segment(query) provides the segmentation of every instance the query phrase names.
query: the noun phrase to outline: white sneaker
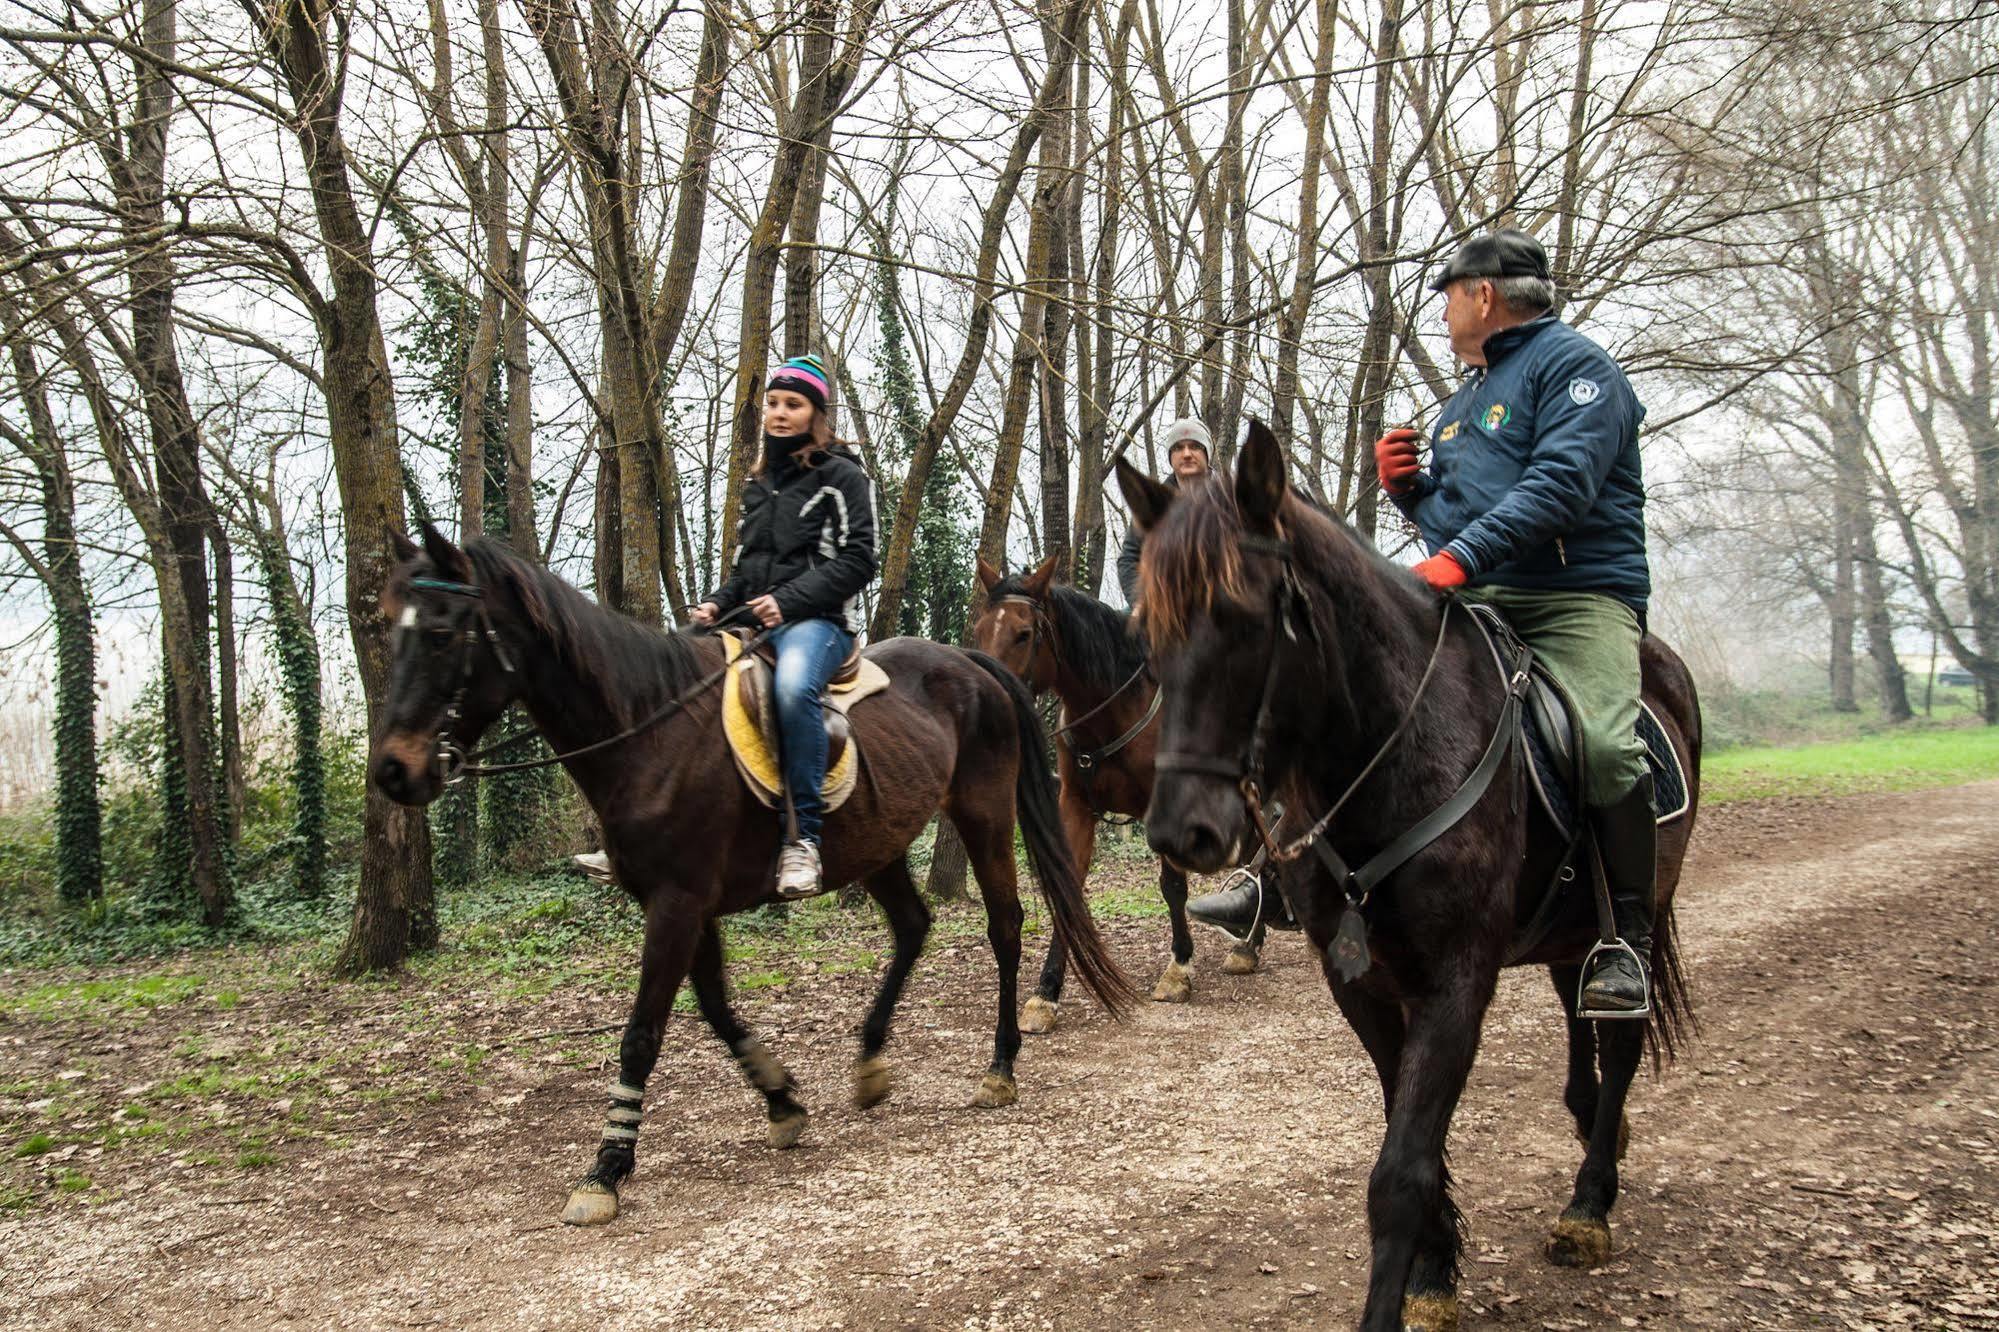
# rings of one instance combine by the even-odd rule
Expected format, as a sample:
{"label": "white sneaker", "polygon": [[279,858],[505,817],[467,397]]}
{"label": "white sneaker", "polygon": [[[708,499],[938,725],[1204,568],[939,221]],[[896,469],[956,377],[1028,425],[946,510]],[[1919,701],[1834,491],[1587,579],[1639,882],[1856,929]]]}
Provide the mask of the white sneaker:
{"label": "white sneaker", "polygon": [[778,861],[776,891],[781,898],[800,898],[815,895],[822,890],[820,853],[817,844],[796,840],[785,845]]}
{"label": "white sneaker", "polygon": [[615,880],[606,852],[579,853],[571,858],[573,864],[584,874],[599,883],[608,884]]}

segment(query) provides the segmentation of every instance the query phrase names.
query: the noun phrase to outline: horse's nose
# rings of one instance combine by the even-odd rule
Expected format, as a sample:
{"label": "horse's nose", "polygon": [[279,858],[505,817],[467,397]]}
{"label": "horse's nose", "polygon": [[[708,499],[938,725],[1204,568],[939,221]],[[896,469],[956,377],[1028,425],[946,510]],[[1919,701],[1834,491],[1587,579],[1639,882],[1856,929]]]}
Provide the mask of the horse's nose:
{"label": "horse's nose", "polygon": [[377,788],[390,799],[406,803],[409,792],[409,775],[407,767],[399,758],[384,754],[374,764],[373,777]]}
{"label": "horse's nose", "polygon": [[1232,842],[1214,821],[1199,817],[1188,817],[1173,821],[1147,821],[1148,840],[1153,850],[1182,868],[1201,873],[1211,873],[1224,867],[1228,862]]}

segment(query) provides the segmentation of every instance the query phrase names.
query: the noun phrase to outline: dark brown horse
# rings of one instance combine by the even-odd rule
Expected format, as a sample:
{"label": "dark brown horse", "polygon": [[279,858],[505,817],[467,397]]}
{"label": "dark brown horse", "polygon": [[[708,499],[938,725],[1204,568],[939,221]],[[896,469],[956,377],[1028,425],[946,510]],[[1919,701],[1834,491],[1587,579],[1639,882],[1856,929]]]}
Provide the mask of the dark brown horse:
{"label": "dark brown horse", "polygon": [[[1284,792],[1293,817],[1309,826],[1349,789],[1407,716],[1409,724],[1324,833],[1327,850],[1361,867],[1444,803],[1478,766],[1505,711],[1508,689],[1476,625],[1346,526],[1290,492],[1281,448],[1260,422],[1251,427],[1235,481],[1179,497],[1128,467],[1118,474],[1135,519],[1147,528],[1140,603],[1165,699],[1148,832],[1154,848],[1194,870],[1230,863],[1254,839],[1258,792]],[[1626,1099],[1647,1036],[1668,1057],[1690,1018],[1671,907],[1693,815],[1660,830],[1654,948],[1655,1013],[1650,1022],[1575,1020],[1579,964],[1596,937],[1589,892],[1570,891],[1552,930],[1525,955],[1513,956],[1515,934],[1570,850],[1538,808],[1517,763],[1506,763],[1470,812],[1378,884],[1367,899],[1359,979],[1344,981],[1326,949],[1341,929],[1348,896],[1313,848],[1284,869],[1292,905],[1319,954],[1335,1000],[1373,1059],[1382,1085],[1388,1128],[1367,1189],[1373,1260],[1362,1326],[1370,1332],[1454,1327],[1461,1232],[1444,1155],[1448,1127],[1474,1060],[1483,1018],[1503,964],[1546,964],[1569,1017],[1568,1109],[1587,1147],[1571,1198],[1547,1244],[1552,1262],[1592,1267],[1608,1258]],[[1642,647],[1644,690],[1697,788],[1701,720],[1689,672],[1665,644],[1648,636]],[[1414,697],[1434,648],[1435,670],[1426,692]]]}
{"label": "dark brown horse", "polygon": [[[1131,632],[1125,615],[1078,590],[1053,583],[1054,556],[1026,575],[1004,576],[981,558],[976,569],[990,601],[973,625],[972,642],[1021,677],[1037,695],[1053,689],[1062,704],[1062,724],[1056,733],[1062,821],[1074,862],[1086,876],[1093,860],[1099,819],[1107,815],[1142,816],[1151,801],[1159,694],[1147,668],[1144,641]],[[1185,909],[1189,889],[1184,871],[1161,857],[1159,883],[1171,923],[1171,955],[1151,995],[1156,1002],[1191,1000],[1193,942]],[[1035,993],[1022,1009],[1022,1031],[1041,1034],[1054,1028],[1066,973],[1066,958],[1060,939],[1052,942]],[[1225,972],[1244,974],[1255,971],[1264,932],[1260,923],[1250,940],[1233,948],[1222,965]]]}
{"label": "dark brown horse", "polygon": [[[770,900],[780,824],[738,778],[718,720],[723,648],[718,638],[652,630],[601,609],[563,581],[483,539],[458,548],[426,528],[422,553],[395,533],[401,560],[384,600],[399,626],[388,700],[370,751],[370,778],[392,799],[420,806],[440,795],[445,755],[464,751],[511,702],[520,702],[597,812],[613,872],[645,915],[639,989],[622,1041],[607,1125],[593,1168],[572,1193],[563,1219],[578,1224],[603,1224],[617,1215],[617,1188],[633,1171],[642,1097],[677,989],[690,974],[701,1012],[767,1103],[771,1146],[793,1146],[807,1123],[791,1077],[729,1008],[719,918]],[[991,658],[918,639],[894,639],[866,650],[891,678],[889,689],[856,705],[850,720],[862,752],[859,786],[825,824],[825,880],[830,887],[859,880],[886,913],[894,952],[863,1028],[853,1096],[861,1109],[882,1101],[890,1089],[884,1050],[893,1009],[932,923],[908,873],[905,850],[941,807],[961,834],[985,904],[1000,984],[993,1057],[972,1104],[997,1108],[1017,1099],[1013,1067],[1020,1043],[1016,1002],[1021,921],[1013,850],[1016,815],[1057,935],[1076,956],[1085,983],[1114,1014],[1135,996],[1097,933],[1060,831],[1055,788],[1030,695]]]}

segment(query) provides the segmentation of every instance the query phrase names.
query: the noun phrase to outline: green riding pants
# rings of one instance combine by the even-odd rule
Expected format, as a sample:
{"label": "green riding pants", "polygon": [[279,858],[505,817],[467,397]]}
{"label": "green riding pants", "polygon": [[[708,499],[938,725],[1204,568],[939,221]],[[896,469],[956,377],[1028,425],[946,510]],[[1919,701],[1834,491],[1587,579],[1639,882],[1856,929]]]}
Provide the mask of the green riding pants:
{"label": "green riding pants", "polygon": [[1599,809],[1613,804],[1629,794],[1648,770],[1645,750],[1636,733],[1641,687],[1639,644],[1643,633],[1635,612],[1623,602],[1606,594],[1561,590],[1527,589],[1489,585],[1466,590],[1462,596],[1497,607],[1568,694],[1577,711],[1585,762],[1583,802]]}

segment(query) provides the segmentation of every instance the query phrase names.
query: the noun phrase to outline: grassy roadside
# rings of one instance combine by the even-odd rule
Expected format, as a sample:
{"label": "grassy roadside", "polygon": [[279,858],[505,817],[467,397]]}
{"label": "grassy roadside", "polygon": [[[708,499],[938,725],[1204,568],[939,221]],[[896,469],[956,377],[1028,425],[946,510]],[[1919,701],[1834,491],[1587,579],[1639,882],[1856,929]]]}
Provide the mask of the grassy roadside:
{"label": "grassy roadside", "polygon": [[1999,777],[1999,728],[1978,726],[1893,731],[1833,742],[1791,746],[1742,746],[1705,756],[1702,763],[1702,803],[1707,804],[1782,796],[1833,796],[1931,788]]}

